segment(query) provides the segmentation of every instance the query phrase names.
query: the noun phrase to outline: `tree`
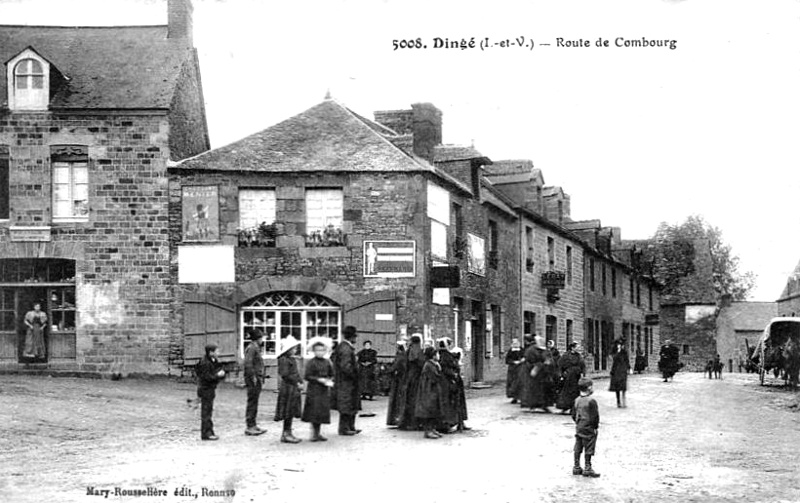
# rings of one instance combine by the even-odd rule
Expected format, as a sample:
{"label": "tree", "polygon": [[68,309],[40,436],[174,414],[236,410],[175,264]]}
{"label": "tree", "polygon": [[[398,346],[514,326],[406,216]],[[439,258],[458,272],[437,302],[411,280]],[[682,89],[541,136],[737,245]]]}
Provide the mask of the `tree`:
{"label": "tree", "polygon": [[[755,283],[756,275],[749,271],[741,272],[739,268],[739,258],[733,253],[730,245],[724,242],[721,230],[705,221],[702,217],[694,215],[687,218],[683,223],[676,225],[661,223],[651,241],[651,248],[647,250],[648,258],[652,261],[655,278],[664,285],[664,296],[683,297],[701,295],[712,291],[715,296],[729,294],[734,301],[746,300]],[[701,244],[708,247],[710,254],[710,267],[708,271],[704,271],[703,257],[698,256],[698,248]]]}

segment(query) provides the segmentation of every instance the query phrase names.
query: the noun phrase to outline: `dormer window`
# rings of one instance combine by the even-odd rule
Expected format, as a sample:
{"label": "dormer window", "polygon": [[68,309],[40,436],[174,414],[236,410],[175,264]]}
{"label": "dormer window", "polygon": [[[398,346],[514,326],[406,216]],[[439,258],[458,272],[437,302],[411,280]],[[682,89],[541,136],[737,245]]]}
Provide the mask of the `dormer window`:
{"label": "dormer window", "polygon": [[24,51],[8,62],[8,97],[9,107],[13,110],[47,110],[49,103],[49,75],[50,65],[30,48]]}

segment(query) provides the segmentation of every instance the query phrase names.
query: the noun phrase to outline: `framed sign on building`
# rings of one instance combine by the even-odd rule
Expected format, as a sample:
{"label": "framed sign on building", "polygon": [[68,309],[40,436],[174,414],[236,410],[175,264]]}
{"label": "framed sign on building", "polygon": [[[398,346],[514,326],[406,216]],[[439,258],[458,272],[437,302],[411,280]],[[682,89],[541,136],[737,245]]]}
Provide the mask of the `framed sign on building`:
{"label": "framed sign on building", "polygon": [[219,208],[218,185],[205,185],[203,186],[182,186],[182,217],[183,241],[190,242],[212,242],[219,241]]}
{"label": "framed sign on building", "polygon": [[481,237],[468,233],[468,271],[471,273],[484,276],[486,272],[485,247],[485,240]]}
{"label": "framed sign on building", "polygon": [[415,241],[377,241],[365,240],[363,246],[364,277],[380,278],[415,277],[416,251]]}

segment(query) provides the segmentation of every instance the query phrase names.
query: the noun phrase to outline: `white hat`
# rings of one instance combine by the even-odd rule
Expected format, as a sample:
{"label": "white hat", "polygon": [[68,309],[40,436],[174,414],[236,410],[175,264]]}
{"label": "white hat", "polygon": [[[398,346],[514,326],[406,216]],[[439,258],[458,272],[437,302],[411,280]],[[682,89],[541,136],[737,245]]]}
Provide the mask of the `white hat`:
{"label": "white hat", "polygon": [[332,346],[332,339],[328,337],[319,336],[315,336],[307,341],[307,350],[311,350],[315,345],[321,343],[326,347],[326,351],[330,351]]}
{"label": "white hat", "polygon": [[290,335],[285,338],[281,339],[280,351],[277,356],[280,356],[284,354],[294,347],[300,344],[300,341],[291,335]]}

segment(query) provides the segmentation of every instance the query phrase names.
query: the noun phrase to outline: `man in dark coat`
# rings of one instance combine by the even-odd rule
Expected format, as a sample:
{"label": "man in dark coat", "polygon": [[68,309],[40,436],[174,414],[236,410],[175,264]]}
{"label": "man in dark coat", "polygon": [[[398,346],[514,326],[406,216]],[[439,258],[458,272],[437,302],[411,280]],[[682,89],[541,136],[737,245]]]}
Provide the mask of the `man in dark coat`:
{"label": "man in dark coat", "polygon": [[197,395],[201,401],[201,440],[215,441],[219,438],[215,433],[212,419],[213,409],[213,404],[215,397],[217,384],[225,378],[225,372],[222,368],[222,364],[218,360],[217,346],[214,344],[209,344],[205,346],[205,355],[195,367],[195,372],[197,377],[198,383]]}
{"label": "man in dark coat", "polygon": [[355,343],[357,336],[355,326],[346,326],[343,331],[343,341],[337,347],[333,355],[332,360],[336,382],[335,388],[336,400],[336,409],[339,413],[339,423],[338,434],[345,436],[354,436],[362,431],[355,428],[355,418],[359,410],[361,410],[358,368],[355,350]]}
{"label": "man in dark coat", "polygon": [[358,352],[357,356],[359,379],[359,386],[361,393],[361,398],[372,401],[376,391],[376,370],[378,361],[377,356],[377,351],[373,349],[371,341],[365,341],[362,350]]}
{"label": "man in dark coat", "polygon": [[415,333],[411,338],[409,347],[406,354],[406,371],[402,386],[402,394],[404,398],[399,413],[401,419],[399,427],[402,430],[416,430],[419,424],[416,418],[415,413],[420,375],[422,371],[425,361],[421,344],[421,336]]}
{"label": "man in dark coat", "polygon": [[659,370],[661,370],[664,382],[666,382],[674,376],[680,368],[679,359],[680,352],[678,347],[667,340],[660,350]]}
{"label": "man in dark coat", "polygon": [[405,352],[406,341],[402,340],[397,342],[395,359],[389,370],[389,374],[391,377],[391,386],[390,390],[387,417],[387,426],[399,426],[401,421],[400,410],[405,397],[402,391],[402,384],[406,371],[406,350]]}
{"label": "man in dark coat", "polygon": [[262,390],[264,365],[261,353],[262,349],[260,343],[263,337],[263,332],[257,328],[251,332],[251,341],[246,349],[244,357],[244,378],[247,391],[246,420],[246,427],[245,434],[249,436],[255,436],[263,434],[267,431],[257,426],[257,415],[259,399]]}
{"label": "man in dark coat", "polygon": [[623,339],[615,342],[612,355],[613,359],[610,374],[610,385],[609,390],[616,393],[617,408],[626,408],[626,397],[628,373],[630,369],[630,364],[626,341]]}

